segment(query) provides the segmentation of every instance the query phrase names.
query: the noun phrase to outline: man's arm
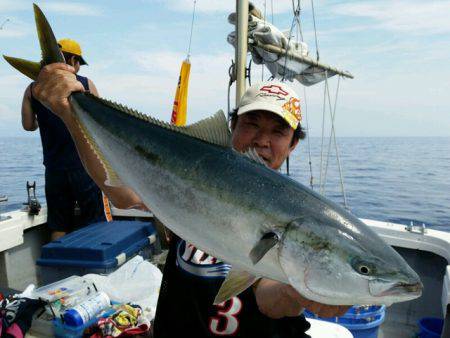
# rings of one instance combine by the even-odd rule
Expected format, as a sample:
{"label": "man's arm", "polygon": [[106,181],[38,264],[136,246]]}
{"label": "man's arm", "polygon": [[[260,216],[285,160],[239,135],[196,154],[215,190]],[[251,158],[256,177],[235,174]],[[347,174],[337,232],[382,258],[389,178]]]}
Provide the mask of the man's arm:
{"label": "man's arm", "polygon": [[[125,209],[130,208],[137,208],[147,210],[139,196],[131,189],[127,187],[112,187],[105,185],[106,177],[105,171],[101,162],[85,138],[75,118],[70,104],[68,99],[71,93],[77,91],[85,91],[83,86],[80,82],[76,80],[74,68],[68,65],[60,63],[56,63],[47,66],[42,69],[35,84],[32,88],[34,97],[62,119],[71,134],[78,151],[81,160],[87,172],[116,207]],[[91,91],[94,95],[98,93],[94,85],[92,84]]]}
{"label": "man's arm", "polygon": [[292,286],[276,281],[264,278],[262,278],[253,285],[253,289],[259,310],[265,315],[271,318],[278,319],[284,317],[291,317],[298,316],[304,308],[323,317],[336,317],[345,314],[348,310],[350,306],[335,306],[318,303],[307,299],[301,296]]}
{"label": "man's arm", "polygon": [[35,113],[33,111],[31,104],[31,83],[26,89],[24,93],[22,104],[21,114],[22,116],[22,125],[25,130],[29,131],[33,131],[37,129],[38,128],[38,124]]}

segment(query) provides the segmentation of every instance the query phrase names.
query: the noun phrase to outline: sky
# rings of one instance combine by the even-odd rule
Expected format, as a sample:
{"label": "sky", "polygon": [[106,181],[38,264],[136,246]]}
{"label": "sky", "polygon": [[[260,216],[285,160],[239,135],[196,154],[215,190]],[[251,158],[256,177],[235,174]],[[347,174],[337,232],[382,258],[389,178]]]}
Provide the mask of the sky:
{"label": "sky", "polygon": [[[450,0],[343,1],[315,0],[314,6],[320,61],[351,72],[356,78],[341,80],[336,108],[335,128],[337,136],[450,136],[450,68],[448,64],[450,53]],[[47,17],[58,39],[70,37],[81,43],[84,57],[90,65],[82,67],[80,74],[87,76],[96,84],[101,96],[118,102],[164,120],[169,121],[180,66],[187,53],[194,0],[138,0],[56,1],[36,1]],[[226,21],[229,14],[234,11],[235,2],[231,0],[197,0],[190,59],[192,63],[188,107],[188,122],[194,122],[227,107],[228,68],[234,55],[233,47],[226,42],[226,35],[235,28]],[[40,61],[40,55],[31,0],[0,0],[0,54]],[[4,60],[0,58],[0,136],[26,136],[37,137],[38,132],[31,133],[21,130],[20,111],[23,92],[30,80],[10,67]],[[305,88],[294,82],[293,87],[301,94],[303,114],[308,116],[307,130],[311,136],[320,136],[322,131],[324,84]],[[281,30],[289,29],[293,17],[291,0],[259,0],[254,2],[267,16]],[[304,41],[308,44],[311,56],[316,54],[311,1],[301,1],[301,22]],[[252,82],[261,81],[261,66],[253,66]],[[333,104],[338,79],[332,77],[329,81]],[[329,109],[326,109],[325,136],[330,133]]]}

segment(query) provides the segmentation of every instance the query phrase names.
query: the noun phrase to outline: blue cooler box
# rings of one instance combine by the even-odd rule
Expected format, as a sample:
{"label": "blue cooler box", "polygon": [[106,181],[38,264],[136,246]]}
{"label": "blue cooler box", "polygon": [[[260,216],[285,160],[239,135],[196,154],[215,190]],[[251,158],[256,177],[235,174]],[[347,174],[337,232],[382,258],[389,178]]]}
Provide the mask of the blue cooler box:
{"label": "blue cooler box", "polygon": [[37,260],[40,284],[45,285],[75,275],[81,276],[89,273],[108,274],[114,271],[131,258],[138,254],[149,260],[159,249],[156,232],[151,222],[129,221],[97,222],[62,237],[42,247],[41,258]]}

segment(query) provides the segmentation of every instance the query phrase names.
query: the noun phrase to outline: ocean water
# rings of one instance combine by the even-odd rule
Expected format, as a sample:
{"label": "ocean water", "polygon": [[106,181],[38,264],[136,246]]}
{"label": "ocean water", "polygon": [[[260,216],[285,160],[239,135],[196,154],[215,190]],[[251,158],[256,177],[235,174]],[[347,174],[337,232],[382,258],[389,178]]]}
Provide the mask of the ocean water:
{"label": "ocean water", "polygon": [[[347,204],[348,208],[359,217],[408,224],[412,222],[450,231],[450,138],[337,138]],[[9,201],[0,210],[8,211],[20,208],[27,198],[26,191],[26,181],[36,181],[38,199],[45,204],[44,179],[44,168],[42,164],[42,150],[39,138],[8,138],[0,137],[0,195],[8,195]],[[311,151],[311,165],[314,190],[321,192],[320,177],[324,183],[323,193],[336,202],[343,204],[343,196],[339,176],[339,169],[332,142],[331,156],[327,157],[328,139],[324,140],[324,152],[321,146],[322,142],[320,138],[310,138],[310,148],[307,139],[301,142],[290,159],[290,176],[309,187],[311,177],[309,147]],[[328,158],[327,176],[320,168],[324,168]]]}

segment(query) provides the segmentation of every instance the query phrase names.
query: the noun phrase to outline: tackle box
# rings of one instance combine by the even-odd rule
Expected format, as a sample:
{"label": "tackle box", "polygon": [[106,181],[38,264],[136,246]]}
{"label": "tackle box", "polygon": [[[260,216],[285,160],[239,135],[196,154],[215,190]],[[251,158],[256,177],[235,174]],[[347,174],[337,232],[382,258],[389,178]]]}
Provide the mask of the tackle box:
{"label": "tackle box", "polygon": [[92,224],[68,234],[55,241],[49,243],[42,247],[41,256],[37,261],[39,284],[44,285],[75,275],[82,276],[89,273],[102,274],[108,274],[114,271],[124,263],[136,255],[140,255],[148,260],[160,250],[156,230],[151,222],[129,221],[113,221]]}

